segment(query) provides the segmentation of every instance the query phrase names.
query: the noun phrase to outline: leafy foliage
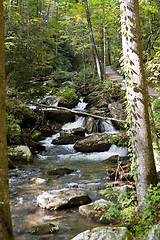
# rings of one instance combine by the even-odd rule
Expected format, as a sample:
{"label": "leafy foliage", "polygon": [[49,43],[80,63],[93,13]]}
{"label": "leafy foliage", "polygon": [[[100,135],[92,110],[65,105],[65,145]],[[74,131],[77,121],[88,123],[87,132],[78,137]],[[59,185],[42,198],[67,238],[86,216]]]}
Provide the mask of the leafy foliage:
{"label": "leafy foliage", "polygon": [[[110,209],[108,209],[109,204],[107,204],[107,212],[106,214],[105,207],[102,210],[104,213],[102,218],[109,217],[114,217],[113,213],[116,214],[116,217],[120,218],[121,225],[124,226],[124,225],[128,227],[133,234],[137,237],[141,239],[143,239],[144,232],[148,231],[151,226],[159,221],[160,209],[160,182],[158,182],[157,186],[152,186],[152,185],[148,188],[148,192],[142,197],[146,199],[146,200],[142,207],[138,210],[136,198],[135,197],[134,192],[130,192],[122,201],[116,201],[118,197],[122,192],[116,188],[115,187],[114,189],[112,184],[107,185],[106,189],[100,191],[100,193],[106,197],[110,201],[115,201],[111,204],[110,205]],[[95,207],[98,208],[98,206]]]}

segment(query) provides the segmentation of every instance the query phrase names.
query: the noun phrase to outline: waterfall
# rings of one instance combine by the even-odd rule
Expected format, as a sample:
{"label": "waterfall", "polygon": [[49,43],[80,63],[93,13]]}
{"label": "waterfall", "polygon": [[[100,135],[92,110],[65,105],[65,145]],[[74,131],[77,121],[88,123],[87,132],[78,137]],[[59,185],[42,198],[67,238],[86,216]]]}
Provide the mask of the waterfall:
{"label": "waterfall", "polygon": [[94,120],[94,122],[93,131],[91,132],[95,133],[99,133],[108,132],[112,133],[115,132],[113,133],[117,132],[112,123],[110,120],[103,121],[101,120]]}

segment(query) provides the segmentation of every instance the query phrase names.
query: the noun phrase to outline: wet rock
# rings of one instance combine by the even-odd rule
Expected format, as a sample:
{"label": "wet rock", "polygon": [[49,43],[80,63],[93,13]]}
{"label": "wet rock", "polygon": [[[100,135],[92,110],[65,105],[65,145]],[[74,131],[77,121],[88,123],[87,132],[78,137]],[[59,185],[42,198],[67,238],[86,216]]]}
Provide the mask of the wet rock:
{"label": "wet rock", "polygon": [[133,238],[132,236],[126,227],[99,227],[89,230],[87,230],[79,234],[72,239],[73,240],[101,240],[99,239],[108,240],[133,240]]}
{"label": "wet rock", "polygon": [[82,128],[76,128],[78,129],[74,129],[66,131],[61,132],[61,135],[57,138],[52,141],[52,144],[59,145],[69,144],[73,144],[78,140],[83,139],[85,136],[85,130]]}
{"label": "wet rock", "polygon": [[58,106],[61,107],[65,107],[71,109],[75,107],[76,105],[77,107],[77,105],[79,101],[80,100],[75,100],[68,102],[70,101],[66,102],[62,100],[64,99],[62,99],[58,102]]}
{"label": "wet rock", "polygon": [[29,138],[28,139],[27,137],[26,142],[29,147],[29,148],[33,154],[38,154],[40,152],[45,151],[45,146],[44,146],[39,142],[37,142]]}
{"label": "wet rock", "polygon": [[143,240],[159,240],[160,238],[160,221],[159,223],[153,226],[152,227],[150,231],[149,229],[149,232],[145,234],[144,238],[143,236],[142,239]]}
{"label": "wet rock", "polygon": [[81,152],[95,152],[108,151],[111,146],[110,142],[109,141],[110,136],[111,138],[111,134],[103,133],[96,133],[98,134],[94,134],[85,138],[84,139],[77,142],[76,143],[74,146],[74,149]]}
{"label": "wet rock", "polygon": [[45,184],[46,182],[46,180],[42,178],[38,178],[40,177],[36,178],[32,178],[31,181],[32,182],[38,185]]}
{"label": "wet rock", "polygon": [[58,231],[59,231],[59,227],[56,225],[49,223],[47,223],[42,225],[36,226],[32,229],[31,233],[35,235],[51,234],[52,234]]}
{"label": "wet rock", "polygon": [[89,134],[91,134],[93,130],[94,126],[94,118],[92,117],[87,117],[85,121],[86,121],[86,125],[85,123],[86,128],[86,132]]}
{"label": "wet rock", "polygon": [[44,110],[45,117],[49,120],[55,122],[63,124],[69,122],[74,122],[75,120],[75,115],[72,113],[66,110]]}
{"label": "wet rock", "polygon": [[37,199],[37,205],[43,208],[47,209],[54,210],[62,208],[69,208],[75,206],[79,206],[83,204],[87,204],[87,203],[91,202],[91,200],[86,192],[85,192],[81,190],[73,189],[61,189],[59,190],[54,190],[50,192],[45,192],[38,196]]}
{"label": "wet rock", "polygon": [[69,174],[75,171],[72,169],[67,168],[63,167],[60,168],[57,168],[47,171],[47,175],[51,176],[54,175],[62,176],[66,174]]}
{"label": "wet rock", "polygon": [[85,205],[80,206],[79,209],[79,213],[84,216],[85,216],[89,219],[91,219],[96,222],[107,223],[107,224],[112,223],[117,223],[117,217],[114,218],[110,218],[110,215],[107,219],[107,215],[106,217],[101,219],[102,215],[104,215],[104,209],[107,213],[107,209],[113,205],[115,204],[111,202],[103,199],[101,199],[92,203]]}
{"label": "wet rock", "polygon": [[129,160],[129,157],[127,156],[122,156],[122,157],[118,155],[115,155],[111,156],[105,160],[101,162],[102,164],[111,163],[118,163],[118,161],[123,162],[125,162]]}
{"label": "wet rock", "polygon": [[26,163],[31,162],[33,159],[32,154],[30,150],[27,146],[21,145],[19,146],[9,146],[8,149],[8,157],[13,161],[18,161]]}

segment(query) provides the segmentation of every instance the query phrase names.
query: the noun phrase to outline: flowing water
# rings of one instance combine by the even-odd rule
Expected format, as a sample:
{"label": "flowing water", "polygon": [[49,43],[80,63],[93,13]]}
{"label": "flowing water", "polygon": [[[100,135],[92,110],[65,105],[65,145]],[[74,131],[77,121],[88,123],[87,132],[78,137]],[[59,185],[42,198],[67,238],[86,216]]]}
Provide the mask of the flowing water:
{"label": "flowing water", "polygon": [[[51,137],[46,138],[42,143],[46,147],[46,151],[36,156],[34,160],[33,164],[22,166],[12,170],[11,169],[9,174],[10,178],[10,190],[12,219],[14,228],[15,240],[51,239],[60,240],[70,239],[82,231],[101,225],[100,224],[90,221],[86,218],[80,215],[77,208],[65,210],[50,211],[37,207],[36,202],[36,197],[44,191],[65,188],[85,190],[89,195],[93,202],[94,201],[102,197],[99,193],[100,189],[104,188],[107,181],[107,170],[116,166],[112,164],[101,164],[101,162],[110,156],[115,155],[125,156],[128,153],[126,149],[117,147],[113,144],[108,152],[82,153],[75,151],[72,144],[66,145],[54,145],[50,142],[60,134],[56,134]],[[59,226],[60,229],[57,233],[40,236],[31,234],[33,227],[44,224],[45,223],[52,223]],[[52,177],[47,174],[47,171],[58,167],[66,167],[74,170],[73,173],[59,177]],[[78,117],[74,123],[68,123],[63,126],[62,129],[70,129],[78,127],[84,127],[85,117]],[[101,123],[100,132],[116,132],[111,123],[112,122],[107,121]],[[84,111],[86,106],[82,98],[75,109]],[[95,125],[100,125],[98,121]],[[97,131],[95,126],[94,132]]]}

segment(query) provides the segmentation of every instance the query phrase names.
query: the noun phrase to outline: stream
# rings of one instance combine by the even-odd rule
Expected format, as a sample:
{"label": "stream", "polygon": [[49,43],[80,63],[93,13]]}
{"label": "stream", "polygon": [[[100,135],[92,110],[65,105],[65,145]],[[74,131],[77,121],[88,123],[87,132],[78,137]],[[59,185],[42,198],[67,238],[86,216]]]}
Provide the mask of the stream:
{"label": "stream", "polygon": [[[15,240],[27,240],[40,239],[47,240],[51,239],[58,240],[62,240],[71,239],[79,233],[83,231],[98,226],[102,225],[89,220],[87,218],[80,215],[78,211],[78,207],[68,209],[52,211],[40,208],[36,204],[36,199],[38,195],[44,191],[49,191],[49,190],[66,188],[73,189],[81,189],[87,192],[93,202],[94,201],[104,197],[99,194],[99,190],[104,188],[107,181],[107,177],[106,170],[115,167],[115,164],[101,164],[102,161],[113,155],[126,156],[127,154],[127,149],[118,147],[112,145],[109,151],[103,152],[84,153],[78,152],[73,148],[73,144],[65,145],[54,145],[51,143],[53,139],[58,137],[59,133],[52,136],[40,142],[46,147],[46,151],[34,157],[33,163],[28,165],[23,165],[9,171],[10,199],[12,218]],[[53,234],[37,235],[32,234],[32,230],[35,226],[44,224],[45,223],[52,223],[59,226],[59,231]],[[60,177],[52,176],[47,176],[47,171],[58,167],[66,167],[74,170],[74,172]],[[62,128],[63,130],[81,127],[85,127],[85,117],[77,117],[75,122],[65,124]],[[116,132],[110,121],[103,121],[100,131],[103,132]],[[87,104],[83,102],[83,98],[81,98],[78,105],[74,109],[84,112]],[[97,125],[95,121],[94,133],[97,133]]]}

